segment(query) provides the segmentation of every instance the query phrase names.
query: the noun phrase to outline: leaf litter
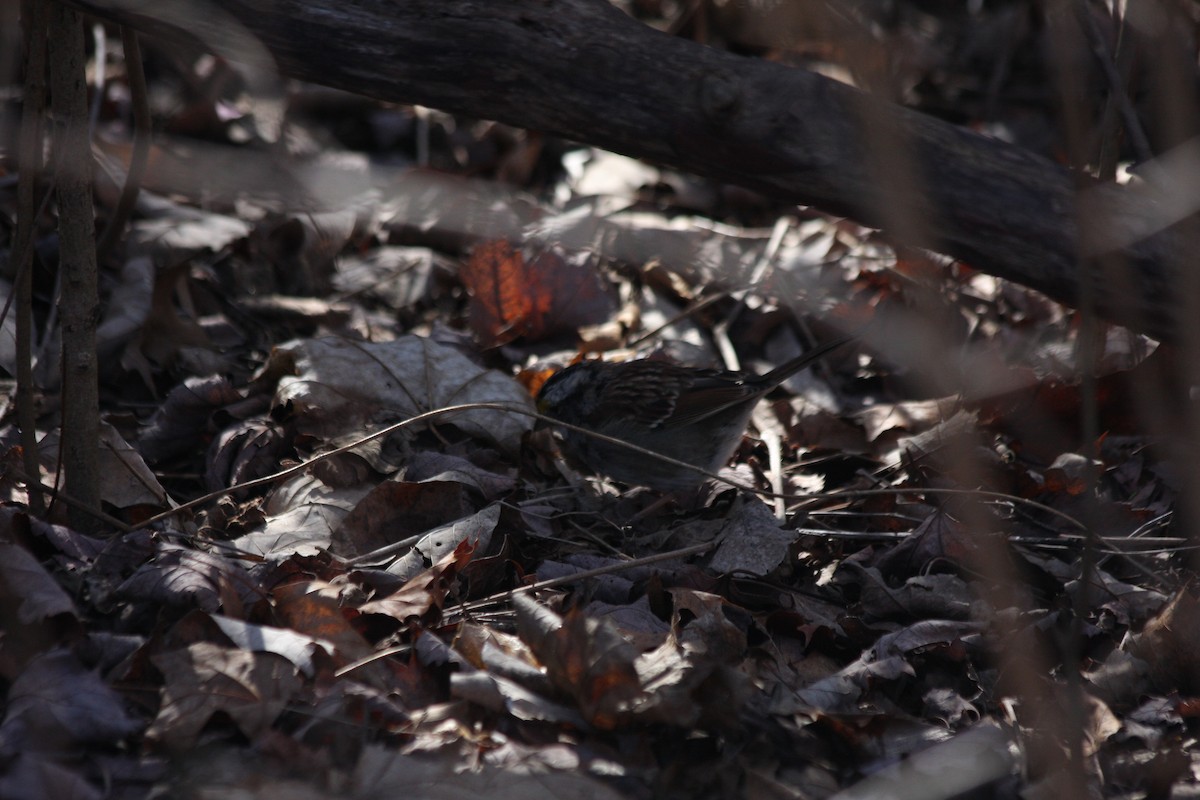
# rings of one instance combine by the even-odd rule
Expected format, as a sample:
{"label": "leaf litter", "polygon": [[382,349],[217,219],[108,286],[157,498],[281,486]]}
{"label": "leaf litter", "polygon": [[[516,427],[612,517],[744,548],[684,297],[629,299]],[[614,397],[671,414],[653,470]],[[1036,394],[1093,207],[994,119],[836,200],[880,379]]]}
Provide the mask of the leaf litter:
{"label": "leaf litter", "polygon": [[[149,176],[123,263],[113,270],[105,328],[106,460],[105,506],[120,524],[92,537],[26,515],[23,482],[8,478],[0,593],[6,626],[0,666],[7,684],[0,789],[4,797],[833,797],[1039,796],[1068,786],[1071,743],[1081,739],[1082,773],[1100,795],[1166,795],[1194,782],[1197,606],[1172,513],[1185,481],[1137,404],[1154,395],[1173,354],[1117,331],[1106,335],[1096,408],[1101,440],[1079,443],[1077,420],[1087,400],[1074,362],[1079,332],[1068,312],[1019,287],[914,255],[847,221],[749,198],[732,212],[726,188],[575,146],[564,155],[526,137],[511,137],[509,157],[462,177],[365,158],[284,159],[272,180],[236,147],[188,145],[207,155]],[[862,329],[862,338],[765,401],[726,475],[735,485],[787,494],[781,501],[718,483],[670,500],[564,465],[516,374],[598,351],[609,357],[672,357],[697,366],[768,367],[819,341]],[[435,112],[434,127],[461,144],[496,143],[501,125],[465,134]],[[559,170],[539,187],[521,158]],[[494,179],[517,170],[529,181],[519,189]],[[46,412],[44,444],[56,442],[56,416]],[[197,162],[221,174],[216,194]],[[48,457],[40,481],[60,477]]]}

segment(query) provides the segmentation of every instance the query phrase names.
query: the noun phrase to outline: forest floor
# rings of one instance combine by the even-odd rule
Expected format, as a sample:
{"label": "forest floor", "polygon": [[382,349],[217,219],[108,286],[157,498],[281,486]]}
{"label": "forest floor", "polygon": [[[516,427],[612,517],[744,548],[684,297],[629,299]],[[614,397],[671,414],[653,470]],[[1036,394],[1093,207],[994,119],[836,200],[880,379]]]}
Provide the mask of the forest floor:
{"label": "forest floor", "polygon": [[[718,798],[1181,797],[1197,793],[1200,615],[1177,498],[1195,481],[1173,351],[956,262],[894,246],[884,234],[838,218],[541,134],[294,84],[282,129],[273,129],[230,65],[200,54],[146,48],[155,134],[137,211],[102,268],[101,371],[104,519],[89,531],[66,527],[63,504],[33,516],[27,483],[6,478],[0,582],[4,715],[0,730],[0,798]],[[553,427],[535,418],[531,394],[550,369],[579,357],[662,357],[697,366],[764,371],[826,340],[858,336],[761,402],[723,479],[670,497],[575,468],[558,455]],[[1001,2],[935,16],[908,2],[872,34],[894,99],[1054,157],[1057,119],[1038,53],[1037,3]],[[688,4],[635,3],[649,22],[711,43],[857,77],[829,29],[817,25],[787,50],[760,37],[782,21],[685,14]],[[55,352],[55,206],[39,218],[34,317],[44,342],[37,365],[42,484],[57,485],[60,411],[70,399]],[[118,39],[109,43],[95,134],[100,225],[111,211],[130,158],[130,109]],[[18,434],[10,398],[1,430],[15,466]],[[0,183],[0,208],[15,209],[16,181]]]}

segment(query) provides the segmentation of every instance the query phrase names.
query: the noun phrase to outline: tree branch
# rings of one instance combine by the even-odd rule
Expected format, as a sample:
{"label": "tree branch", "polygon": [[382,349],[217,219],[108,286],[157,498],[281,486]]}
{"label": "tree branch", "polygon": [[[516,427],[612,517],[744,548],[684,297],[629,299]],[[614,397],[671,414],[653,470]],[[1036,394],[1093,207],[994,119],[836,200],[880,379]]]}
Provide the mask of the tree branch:
{"label": "tree branch", "polygon": [[1174,271],[1187,263],[1196,244],[1168,226],[1191,211],[1164,212],[1161,194],[1096,183],[1079,195],[1069,170],[1018,148],[889,104],[814,73],[718,51],[657,32],[628,17],[603,0],[402,0],[386,3],[371,0],[174,0],[126,9],[105,0],[71,0],[85,10],[158,36],[183,37],[262,69],[262,43],[282,74],[395,102],[419,104],[536,129],[733,183],[883,227],[895,240],[956,256],[977,268],[1034,288],[1068,305],[1077,301],[1080,256],[1117,255],[1126,268],[1120,279],[1099,282],[1095,310],[1105,318],[1163,339],[1174,339],[1183,314],[1172,289]]}

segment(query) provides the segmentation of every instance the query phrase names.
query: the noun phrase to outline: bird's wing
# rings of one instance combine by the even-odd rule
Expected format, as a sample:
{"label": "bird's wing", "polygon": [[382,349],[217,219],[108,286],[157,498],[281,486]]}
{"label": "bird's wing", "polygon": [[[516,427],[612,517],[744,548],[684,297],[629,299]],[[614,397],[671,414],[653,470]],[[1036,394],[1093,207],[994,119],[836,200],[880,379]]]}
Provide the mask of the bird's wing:
{"label": "bird's wing", "polygon": [[686,426],[698,423],[751,401],[761,392],[756,383],[746,381],[744,376],[733,373],[713,371],[693,372],[690,384],[677,398],[673,412],[668,420],[664,422],[664,427]]}
{"label": "bird's wing", "polygon": [[619,371],[614,371],[613,377],[600,392],[597,415],[607,422],[620,423],[631,421],[652,428],[659,428],[671,420],[676,411],[676,401],[692,382],[691,371],[668,362],[644,360],[636,360],[619,365]]}

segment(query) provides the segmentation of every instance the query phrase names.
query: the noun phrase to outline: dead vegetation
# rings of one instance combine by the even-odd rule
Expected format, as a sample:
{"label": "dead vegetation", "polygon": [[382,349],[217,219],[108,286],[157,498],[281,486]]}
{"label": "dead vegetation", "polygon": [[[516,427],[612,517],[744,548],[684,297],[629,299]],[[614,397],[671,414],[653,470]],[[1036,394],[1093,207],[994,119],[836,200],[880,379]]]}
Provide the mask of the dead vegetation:
{"label": "dead vegetation", "polygon": [[[16,299],[2,326],[7,389],[0,573],[0,684],[4,687],[0,797],[527,797],[772,798],[1188,796],[1196,790],[1197,603],[1190,562],[1195,415],[1186,276],[1165,320],[1121,329],[1093,313],[1128,287],[1111,255],[1063,250],[1087,279],[1072,308],[966,261],[933,224],[901,150],[842,167],[878,189],[843,208],[796,206],[764,180],[729,184],[757,155],[717,146],[705,178],[598,149],[609,132],[574,142],[528,129],[278,79],[270,96],[247,30],[222,38],[218,55],[171,39],[166,17],[141,25],[146,85],[125,33],[86,20],[90,130],[99,259],[94,355],[100,378],[96,447],[83,446],[68,417],[86,397],[67,339],[71,274],[60,168],[71,111],[41,117],[33,35],[24,36],[23,141],[0,155],[5,290]],[[985,131],[1029,164],[1060,156],[1076,169],[1052,168],[1073,203],[1126,191],[1111,174],[1135,161],[1150,194],[1173,200],[1171,238],[1190,236],[1188,200],[1152,177],[1186,164],[1186,124],[1172,47],[1196,48],[1178,25],[1156,28],[1100,3],[846,4],[841,13],[791,18],[788,4],[632,2],[621,10],[679,40],[780,70],[814,67],[922,115]],[[662,357],[693,365],[760,371],[848,332],[859,337],[761,402],[723,479],[670,498],[565,464],[530,397],[548,369],[577,357]],[[1013,199],[999,196],[955,216],[1009,227],[1029,212],[986,217]],[[70,447],[95,467],[95,498],[73,493]],[[518,98],[490,98],[510,123],[524,113]],[[1191,6],[1152,3],[1165,18],[1190,21]],[[213,19],[236,19],[245,7],[215,3]],[[1172,329],[1166,345],[1136,333]],[[1029,231],[1005,227],[1010,246]],[[681,97],[697,84],[678,74]]]}

